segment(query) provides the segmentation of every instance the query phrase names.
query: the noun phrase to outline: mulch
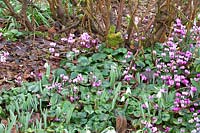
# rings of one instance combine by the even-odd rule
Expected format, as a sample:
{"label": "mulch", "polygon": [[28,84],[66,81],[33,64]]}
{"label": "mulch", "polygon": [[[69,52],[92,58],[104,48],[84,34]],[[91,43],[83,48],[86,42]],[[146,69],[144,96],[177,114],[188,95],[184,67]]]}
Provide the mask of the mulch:
{"label": "mulch", "polygon": [[56,53],[66,53],[63,51],[67,51],[67,47],[60,44],[57,44],[55,48],[55,52],[51,54],[49,51],[50,45],[49,45],[51,41],[38,37],[39,38],[31,39],[33,38],[28,38],[24,40],[20,40],[20,39],[16,42],[7,41],[4,39],[0,40],[0,51],[5,51],[9,53],[9,55],[6,60],[6,62],[1,62],[0,67],[0,89],[4,88],[6,89],[10,89],[11,87],[18,86],[21,81],[25,82],[36,81],[40,79],[42,74],[44,74],[46,70],[44,66],[46,62],[51,65],[51,69],[53,69],[58,68],[61,59],[62,54],[58,57],[57,57],[53,54]]}

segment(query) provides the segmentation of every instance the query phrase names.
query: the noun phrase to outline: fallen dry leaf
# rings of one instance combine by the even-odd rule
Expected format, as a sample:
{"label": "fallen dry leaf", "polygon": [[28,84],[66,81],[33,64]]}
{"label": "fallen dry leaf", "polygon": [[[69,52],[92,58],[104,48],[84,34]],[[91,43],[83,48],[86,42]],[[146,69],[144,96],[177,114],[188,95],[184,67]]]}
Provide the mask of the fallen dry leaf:
{"label": "fallen dry leaf", "polygon": [[120,115],[116,117],[116,129],[117,133],[125,133],[127,129],[127,121],[125,117],[125,116]]}

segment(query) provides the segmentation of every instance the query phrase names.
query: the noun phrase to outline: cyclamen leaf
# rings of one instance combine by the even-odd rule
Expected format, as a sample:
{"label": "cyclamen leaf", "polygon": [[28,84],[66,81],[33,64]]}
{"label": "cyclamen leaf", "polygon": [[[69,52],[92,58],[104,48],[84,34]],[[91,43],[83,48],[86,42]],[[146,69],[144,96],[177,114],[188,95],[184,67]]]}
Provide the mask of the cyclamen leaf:
{"label": "cyclamen leaf", "polygon": [[170,115],[167,113],[162,113],[162,120],[164,121],[168,121],[170,119]]}
{"label": "cyclamen leaf", "polygon": [[91,105],[86,105],[84,108],[84,110],[89,114],[91,114],[95,111],[93,110]]}
{"label": "cyclamen leaf", "polygon": [[73,112],[75,108],[75,105],[71,103],[68,101],[64,101],[62,105],[62,112],[66,113],[67,117],[66,119],[66,123],[69,123],[71,119]]}
{"label": "cyclamen leaf", "polygon": [[145,63],[144,62],[139,60],[140,61],[136,61],[136,65],[142,68],[145,67]]}
{"label": "cyclamen leaf", "polygon": [[112,55],[116,55],[120,53],[126,54],[127,53],[127,49],[125,48],[119,48],[113,52]]}
{"label": "cyclamen leaf", "polygon": [[40,89],[40,85],[38,84],[35,84],[28,86],[28,90],[32,92],[38,92]]}
{"label": "cyclamen leaf", "polygon": [[93,54],[92,58],[94,61],[103,60],[107,57],[107,55],[102,53],[96,53],[98,54]]}
{"label": "cyclamen leaf", "polygon": [[78,63],[82,66],[86,66],[89,65],[90,62],[89,61],[87,57],[83,56],[82,56],[78,59]]}
{"label": "cyclamen leaf", "polygon": [[61,74],[67,75],[66,70],[61,68],[59,68],[55,70],[54,73],[55,78],[56,77],[60,77]]}

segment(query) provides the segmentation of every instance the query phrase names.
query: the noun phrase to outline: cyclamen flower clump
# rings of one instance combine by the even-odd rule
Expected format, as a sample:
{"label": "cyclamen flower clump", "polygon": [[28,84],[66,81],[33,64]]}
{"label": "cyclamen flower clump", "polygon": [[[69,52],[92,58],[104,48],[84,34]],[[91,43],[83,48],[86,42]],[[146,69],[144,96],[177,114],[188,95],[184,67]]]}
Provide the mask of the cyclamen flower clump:
{"label": "cyclamen flower clump", "polygon": [[195,123],[195,128],[197,129],[194,129],[190,132],[193,133],[199,133],[200,131],[200,110],[196,111],[198,112],[193,113],[192,117],[193,115],[192,120],[191,118],[188,122],[192,124],[193,123]]}
{"label": "cyclamen flower clump", "polygon": [[[133,76],[130,72],[129,74],[130,69],[131,71],[136,71],[136,65],[135,64],[130,68],[130,66],[125,68],[125,70],[123,72],[123,78],[124,76],[123,80],[126,81],[131,81],[129,80],[133,79]],[[123,57],[125,58],[124,63],[131,59],[132,56],[133,58],[133,53],[130,51],[128,51],[126,55]]]}
{"label": "cyclamen flower clump", "polygon": [[131,57],[131,56],[134,54],[130,51],[129,50],[125,56],[126,59]]}
{"label": "cyclamen flower clump", "polygon": [[172,34],[173,37],[177,37],[179,41],[182,41],[182,38],[185,38],[186,32],[187,34],[186,26],[182,25],[181,20],[180,19],[176,19],[176,24],[174,24],[174,28],[173,26],[174,32]]}
{"label": "cyclamen flower clump", "polygon": [[[81,74],[78,74],[76,78],[72,79],[74,80],[69,79],[69,76],[62,74],[60,75],[61,81],[53,83],[50,85],[46,86],[46,89],[50,90],[48,91],[52,91],[56,92],[61,95],[66,96],[67,99],[71,102],[74,102],[79,99],[78,93],[79,91],[77,86],[75,85],[82,82],[84,80]],[[61,92],[67,90],[65,89],[69,90],[69,93],[67,93],[67,96],[66,93],[63,93]],[[67,87],[66,85],[67,83]]]}
{"label": "cyclamen flower clump", "polygon": [[[154,133],[158,133],[161,131],[155,126],[154,122],[155,124],[157,120],[158,119],[153,117],[152,120],[152,122],[145,121],[141,121],[141,122],[145,127],[146,129],[150,130],[150,132]],[[167,126],[164,131],[166,133],[168,133],[170,130],[169,126],[168,128]],[[146,131],[145,133],[147,133]]]}
{"label": "cyclamen flower clump", "polygon": [[70,78],[66,75],[62,74],[60,76],[62,80],[64,83],[68,81],[69,79]]}
{"label": "cyclamen flower clump", "polygon": [[157,133],[158,132],[158,128],[154,126],[154,125],[149,122],[144,122],[146,128],[147,128],[153,133]]}
{"label": "cyclamen flower clump", "polygon": [[[161,76],[161,78],[165,84],[169,86],[171,88],[179,89],[184,87],[184,91],[180,92],[178,91],[176,94],[174,104],[173,111],[177,112],[181,110],[181,108],[185,108],[190,105],[191,101],[191,99],[197,90],[197,88],[193,86],[192,86],[191,82],[189,78],[190,73],[191,73],[189,69],[189,64],[192,59],[192,53],[189,51],[183,51],[179,50],[179,46],[181,45],[184,38],[186,34],[186,31],[185,26],[182,25],[180,19],[176,19],[176,24],[174,24],[174,31],[172,35],[167,42],[163,44],[164,48],[164,52],[161,54],[163,59],[159,59],[157,65],[157,70],[158,70],[156,74],[157,76]],[[197,37],[192,38],[197,40]]]}
{"label": "cyclamen flower clump", "polygon": [[[196,40],[196,47],[200,47],[200,27],[199,27],[196,25],[194,25],[190,31],[191,33],[190,37],[192,40]],[[192,45],[192,44],[191,43],[191,45]]]}
{"label": "cyclamen flower clump", "polygon": [[74,34],[70,34],[68,38],[61,38],[61,40],[64,44],[65,43],[69,44],[69,47],[72,48],[88,48],[86,49],[93,48],[97,48],[98,46],[98,41],[97,39],[93,39],[89,34],[85,32],[86,33],[81,34],[80,37],[76,37]]}
{"label": "cyclamen flower clump", "polygon": [[55,54],[53,55],[57,57],[61,54],[58,53],[55,53],[55,48],[57,44],[53,42],[52,42],[48,45],[52,46],[49,48],[49,52],[52,54]]}
{"label": "cyclamen flower clump", "polygon": [[130,81],[131,80],[133,76],[130,74],[124,76],[124,81]]}
{"label": "cyclamen flower clump", "polygon": [[63,88],[63,87],[61,83],[53,83],[52,85],[47,87],[48,90],[56,89],[59,94],[62,90]]}
{"label": "cyclamen flower clump", "polygon": [[97,80],[99,81],[94,81],[92,84],[93,87],[97,87],[101,86],[101,80]]}
{"label": "cyclamen flower clump", "polygon": [[90,75],[91,79],[89,79],[89,81],[93,88],[94,87],[100,87],[102,83],[103,82],[96,77],[98,76],[95,76],[91,71]]}
{"label": "cyclamen flower clump", "polygon": [[[174,30],[171,37],[170,37],[166,43],[163,43],[163,53],[161,53],[161,57],[157,60],[157,66],[156,64],[157,71],[154,76],[160,77],[164,84],[168,86],[169,90],[171,89],[175,89],[176,93],[175,92],[174,105],[171,110],[176,113],[180,112],[182,109],[186,109],[195,115],[195,121],[193,117],[189,122],[190,123],[195,124],[193,125],[197,128],[191,131],[196,133],[200,131],[199,124],[199,113],[194,113],[198,108],[198,103],[193,104],[193,98],[199,93],[195,93],[199,90],[193,85],[191,81],[193,80],[197,82],[199,81],[200,74],[198,74],[193,78],[191,78],[191,74],[192,72],[190,66],[192,65],[190,65],[193,59],[192,55],[193,55],[191,51],[187,50],[188,51],[183,51],[180,46],[184,44],[184,40],[186,36],[187,30],[186,32],[185,26],[182,25],[180,19],[176,19],[176,24],[174,24]],[[199,48],[200,39],[199,35],[200,31],[200,28],[196,26],[195,25],[191,31],[190,38],[192,42],[190,48]]]}
{"label": "cyclamen flower clump", "polygon": [[84,78],[83,78],[82,74],[78,74],[78,75],[75,79],[74,78],[72,82],[75,83],[79,83],[83,82]]}

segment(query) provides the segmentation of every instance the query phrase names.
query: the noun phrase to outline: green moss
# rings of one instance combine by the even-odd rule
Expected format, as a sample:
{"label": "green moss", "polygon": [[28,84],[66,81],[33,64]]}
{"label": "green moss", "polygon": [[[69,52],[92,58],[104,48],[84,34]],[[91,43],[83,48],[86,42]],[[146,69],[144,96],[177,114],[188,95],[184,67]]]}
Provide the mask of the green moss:
{"label": "green moss", "polygon": [[108,47],[114,48],[118,48],[122,46],[123,46],[124,40],[122,37],[121,32],[119,32],[115,33],[115,31],[116,27],[113,25],[110,26],[109,34],[107,36],[106,43]]}

